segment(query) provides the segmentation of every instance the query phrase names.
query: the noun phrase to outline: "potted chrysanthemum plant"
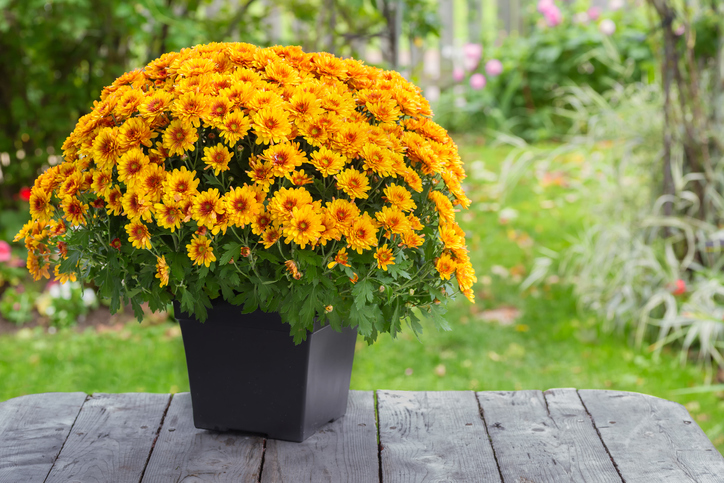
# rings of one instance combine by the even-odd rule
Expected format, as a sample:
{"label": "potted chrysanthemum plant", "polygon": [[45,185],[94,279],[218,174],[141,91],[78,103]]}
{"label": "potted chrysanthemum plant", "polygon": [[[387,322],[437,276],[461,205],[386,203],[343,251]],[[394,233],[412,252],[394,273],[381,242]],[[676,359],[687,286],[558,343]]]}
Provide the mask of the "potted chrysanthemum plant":
{"label": "potted chrysanthemum plant", "polygon": [[324,53],[305,54],[299,47],[258,48],[244,43],[213,43],[163,55],[143,68],[126,73],[105,89],[89,114],[83,116],[63,145],[63,163],[46,169],[36,180],[30,198],[31,220],[18,235],[29,249],[27,266],[36,278],[54,276],[60,280],[92,280],[115,312],[130,302],[140,320],[142,304],[159,311],[174,302],[186,348],[195,421],[198,427],[254,431],[285,439],[301,440],[326,421],[344,415],[356,334],[371,342],[381,333],[397,334],[405,321],[418,333],[421,313],[443,326],[444,301],[460,292],[472,301],[475,277],[455,211],[470,204],[461,187],[465,174],[457,149],[447,132],[431,120],[432,113],[420,90],[397,74]]}

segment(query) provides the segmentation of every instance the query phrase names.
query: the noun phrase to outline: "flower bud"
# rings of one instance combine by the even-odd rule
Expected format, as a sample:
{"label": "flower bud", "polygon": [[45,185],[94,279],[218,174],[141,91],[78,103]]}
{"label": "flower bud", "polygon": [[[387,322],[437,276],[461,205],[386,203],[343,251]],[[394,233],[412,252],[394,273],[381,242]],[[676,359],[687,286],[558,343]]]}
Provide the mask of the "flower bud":
{"label": "flower bud", "polygon": [[414,295],[415,291],[412,287],[409,291],[409,295],[412,296]]}
{"label": "flower bud", "polygon": [[379,288],[379,290],[382,294],[385,290],[385,287],[386,286],[382,285]]}
{"label": "flower bud", "polygon": [[329,313],[333,311],[333,306],[331,305],[329,305],[325,307],[325,312]]}
{"label": "flower bud", "polygon": [[248,257],[251,253],[251,251],[249,247],[243,247],[240,249],[240,253],[242,257]]}

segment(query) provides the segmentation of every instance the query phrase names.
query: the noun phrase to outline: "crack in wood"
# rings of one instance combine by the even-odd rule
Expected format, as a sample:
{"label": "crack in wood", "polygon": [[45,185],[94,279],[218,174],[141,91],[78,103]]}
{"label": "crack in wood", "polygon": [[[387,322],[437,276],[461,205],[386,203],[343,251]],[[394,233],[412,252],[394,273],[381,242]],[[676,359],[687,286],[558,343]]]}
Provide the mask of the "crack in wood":
{"label": "crack in wood", "polygon": [[80,414],[82,409],[85,404],[91,397],[89,394],[86,394],[86,398],[79,408],[75,418],[70,428],[69,429],[68,433],[59,450],[55,456],[53,463],[49,469],[43,481],[45,483],[52,472],[59,457],[65,445],[69,438],[70,434],[71,434]]}
{"label": "crack in wood", "polygon": [[378,449],[377,453],[378,459],[378,473],[379,483],[383,483],[382,451],[384,449],[380,441],[380,431],[379,410],[378,406],[379,402],[377,391],[373,391],[374,397],[375,419],[377,433],[377,441]]}
{"label": "crack in wood", "polygon": [[[482,406],[478,397],[477,393],[473,393],[478,406],[478,410],[484,426],[486,434],[490,443],[498,472],[500,477],[500,481],[503,482],[505,481],[501,470],[496,451],[495,446],[492,439],[484,413]],[[504,429],[501,424],[496,422],[494,425],[498,425],[502,429]]]}
{"label": "crack in wood", "polygon": [[[602,444],[616,471],[621,479],[623,483],[626,483],[626,481],[623,477],[617,463],[612,456],[606,444],[603,439],[598,427],[597,426],[585,403],[581,397],[579,392],[580,391],[576,390],[576,394],[581,402],[581,403],[595,430]],[[613,397],[619,397],[618,395]]]}
{"label": "crack in wood", "polygon": [[[166,417],[172,402],[174,395],[175,394],[171,394],[169,398],[165,409],[158,427],[143,469],[139,482],[142,482],[155,447],[157,442],[164,423]],[[142,426],[142,429],[146,429],[146,426]]]}
{"label": "crack in wood", "polygon": [[262,479],[263,469],[264,471],[264,465],[266,453],[267,442],[267,438],[264,438],[262,444],[262,453],[260,461],[259,472],[258,476],[257,483],[261,483]]}

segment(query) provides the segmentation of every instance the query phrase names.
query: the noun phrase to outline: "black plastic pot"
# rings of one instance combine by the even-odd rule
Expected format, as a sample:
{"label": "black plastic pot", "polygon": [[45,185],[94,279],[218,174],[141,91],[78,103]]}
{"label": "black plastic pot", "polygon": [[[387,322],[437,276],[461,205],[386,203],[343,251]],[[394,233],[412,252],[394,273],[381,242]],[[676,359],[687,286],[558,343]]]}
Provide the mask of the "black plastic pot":
{"label": "black plastic pot", "polygon": [[303,441],[325,424],[345,415],[357,332],[354,328],[345,328],[339,333],[329,326],[320,327],[317,323],[313,332],[300,345],[295,345],[288,325],[282,323],[279,314],[259,311],[242,315],[240,307],[225,303],[215,304],[204,324],[181,310],[176,301],[173,308],[181,328],[186,355],[195,427],[218,431],[235,430],[264,435],[270,438],[299,442]]}

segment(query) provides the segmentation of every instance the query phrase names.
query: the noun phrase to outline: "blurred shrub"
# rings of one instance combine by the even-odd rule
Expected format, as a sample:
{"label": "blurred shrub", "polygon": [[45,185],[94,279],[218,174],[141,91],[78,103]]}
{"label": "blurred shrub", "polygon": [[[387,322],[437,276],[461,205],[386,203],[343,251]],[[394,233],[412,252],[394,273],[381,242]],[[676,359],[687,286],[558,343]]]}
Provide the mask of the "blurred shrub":
{"label": "blurred shrub", "polygon": [[0,300],[0,313],[5,319],[18,325],[31,321],[34,315],[34,304],[38,294],[21,288],[10,287],[4,291]]}
{"label": "blurred shrub", "polygon": [[78,282],[68,282],[63,284],[57,283],[50,284],[47,290],[37,298],[36,303],[37,308],[40,314],[46,316],[49,320],[50,326],[61,328],[70,327],[76,325],[80,318],[84,317],[88,313],[90,309],[98,307],[98,301],[93,289],[85,288]]}
{"label": "blurred shrub", "polygon": [[[457,73],[460,83],[444,90],[436,107],[436,120],[452,131],[471,131],[492,130],[513,134],[529,142],[562,137],[571,127],[570,120],[559,115],[557,108],[563,105],[557,94],[560,87],[573,85],[586,86],[598,93],[606,92],[616,85],[637,81],[649,81],[654,78],[655,60],[646,36],[650,30],[643,9],[619,10],[601,15],[584,9],[589,2],[578,2],[570,6],[557,2],[563,13],[558,23],[548,24],[545,16],[531,8],[528,13],[528,33],[523,36],[514,35],[504,39],[497,45],[485,46],[483,57],[476,68],[464,75]],[[502,72],[497,73],[495,59],[502,63]],[[485,77],[481,88],[480,76]]]}

